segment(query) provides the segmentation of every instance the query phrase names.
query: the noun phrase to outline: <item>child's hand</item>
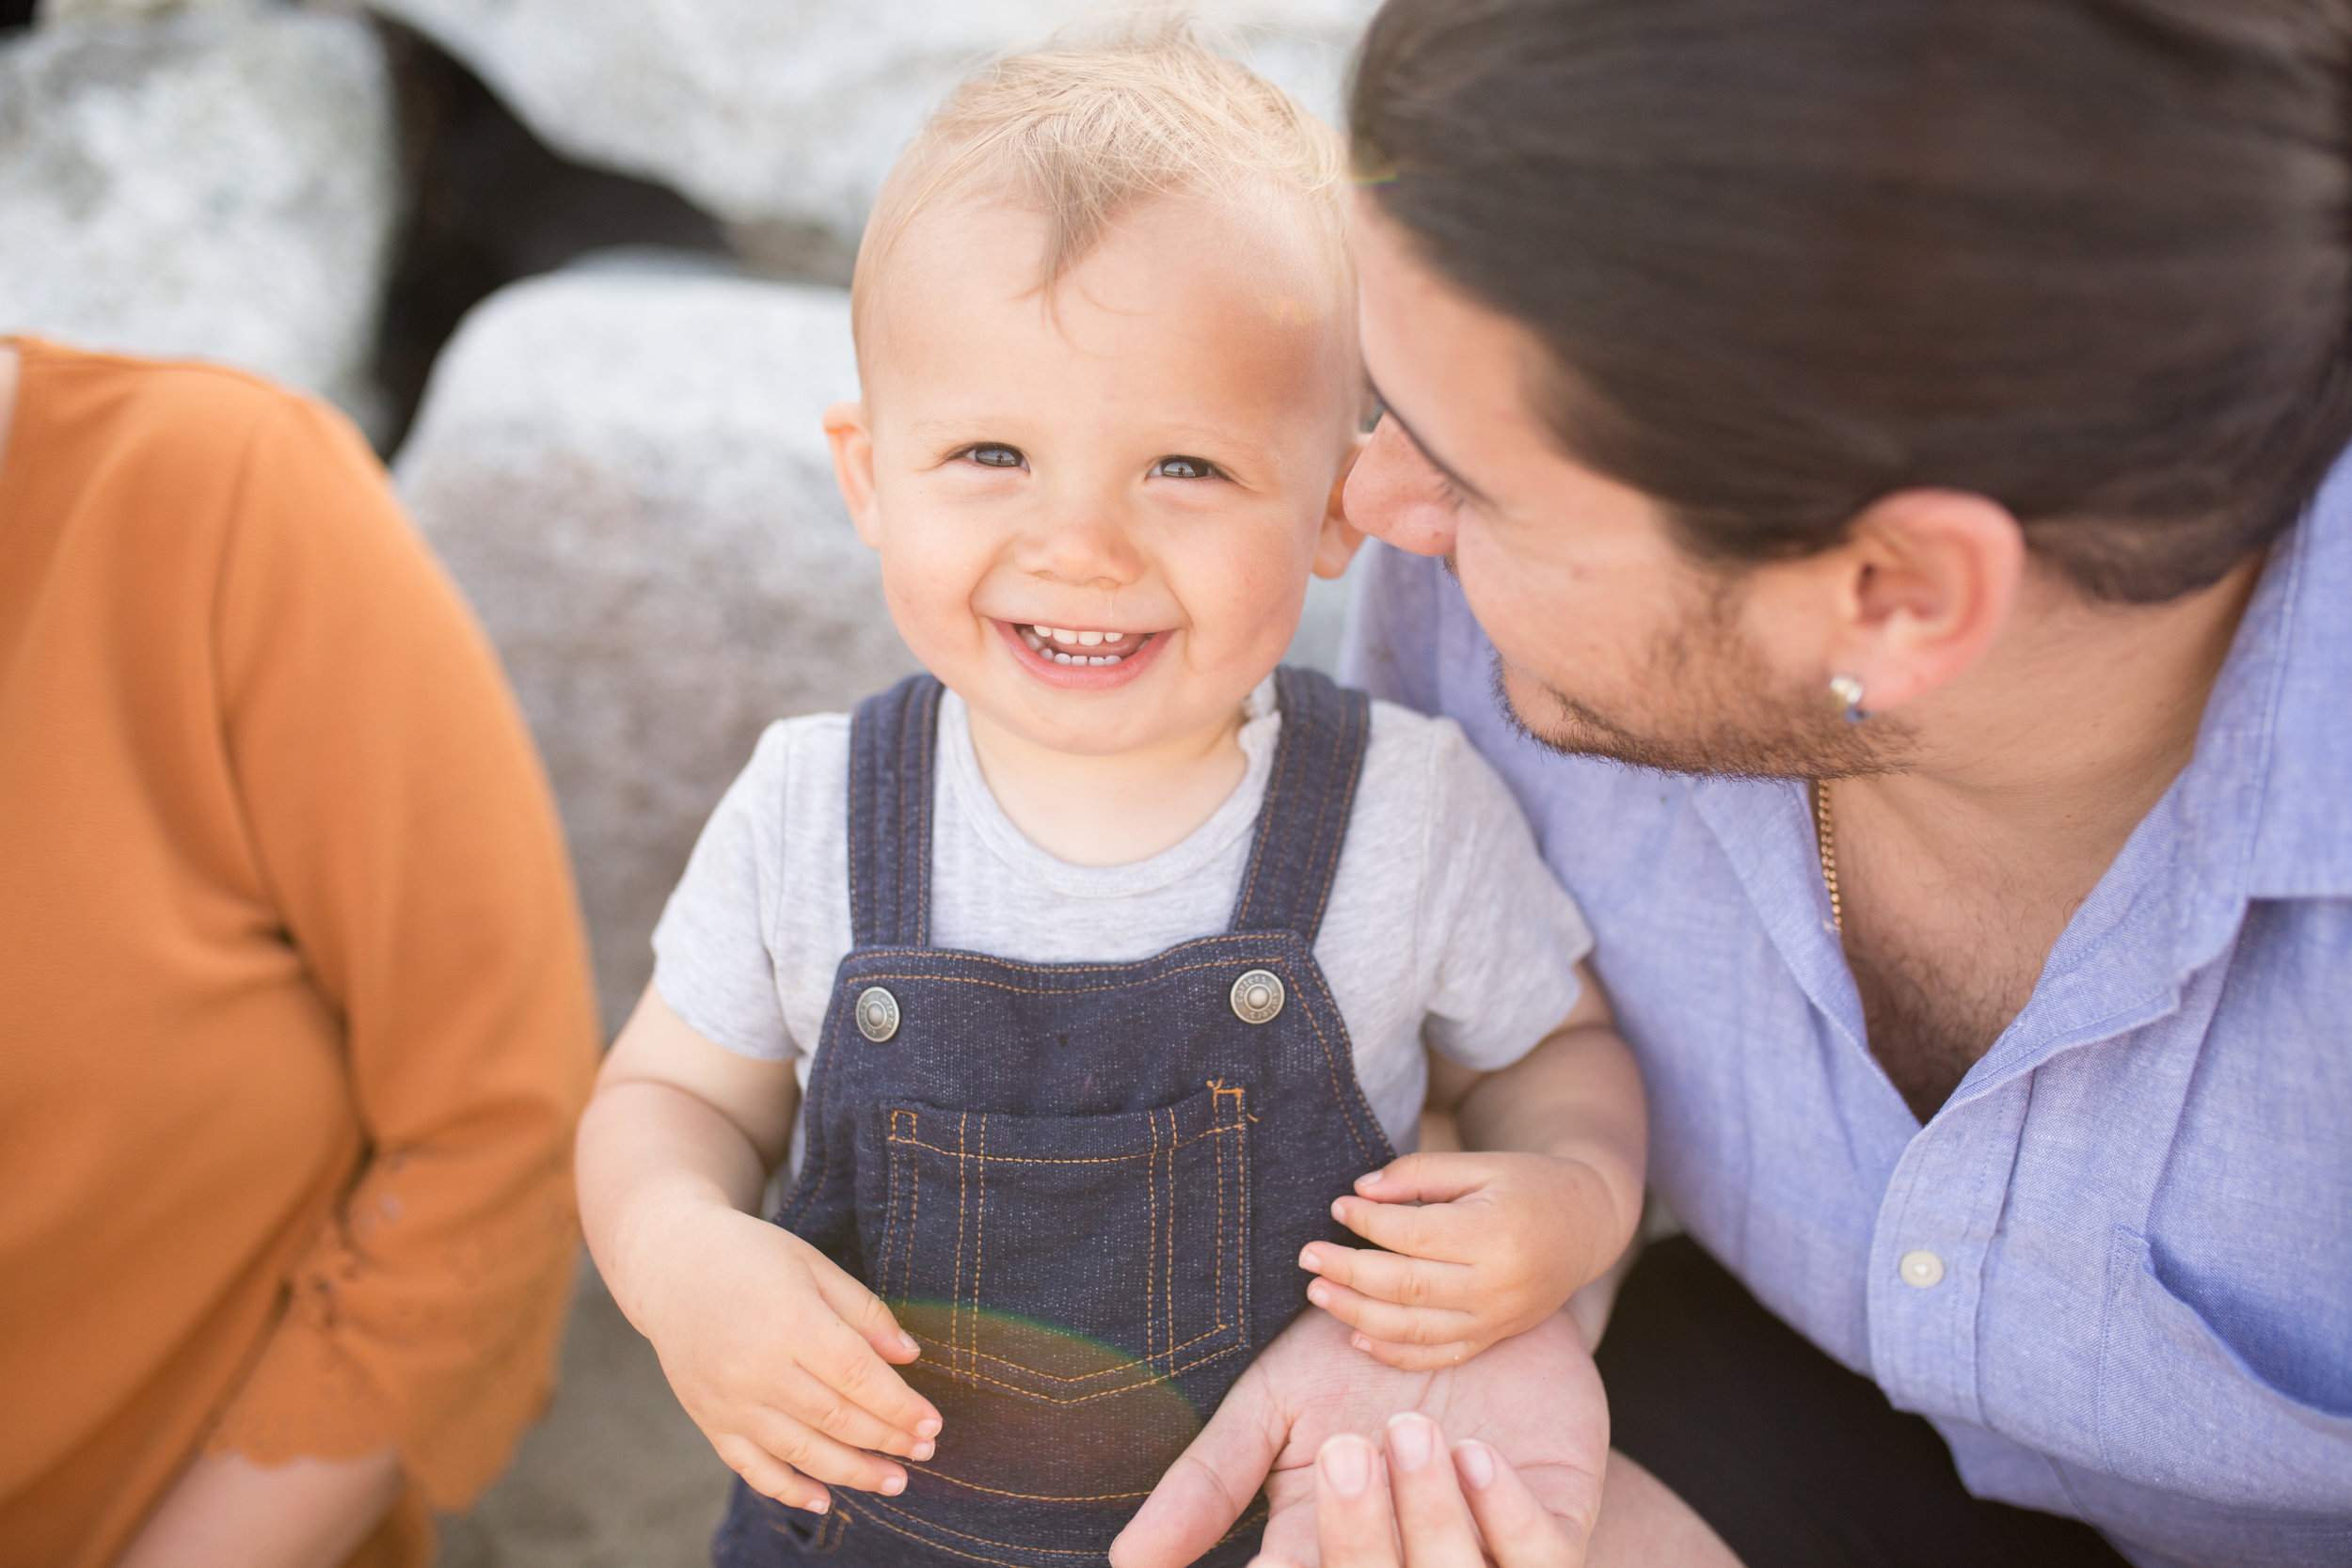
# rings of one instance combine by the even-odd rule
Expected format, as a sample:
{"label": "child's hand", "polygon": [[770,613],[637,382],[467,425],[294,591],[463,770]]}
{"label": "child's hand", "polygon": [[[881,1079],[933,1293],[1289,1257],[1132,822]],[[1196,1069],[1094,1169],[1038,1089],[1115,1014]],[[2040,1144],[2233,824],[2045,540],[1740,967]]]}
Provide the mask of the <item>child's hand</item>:
{"label": "child's hand", "polygon": [[877,1297],[807,1243],[763,1219],[713,1204],[674,1212],[660,1239],[660,1257],[635,1259],[635,1278],[660,1282],[638,1292],[638,1324],[654,1343],[672,1388],[721,1457],[755,1489],[787,1505],[822,1513],[829,1500],[822,1482],[893,1496],[904,1490],[906,1474],[877,1452],[921,1461],[930,1458],[942,1418],[891,1367],[916,1360],[918,1348]]}
{"label": "child's hand", "polygon": [[1592,1259],[1616,1227],[1601,1179],[1581,1163],[1532,1152],[1416,1153],[1357,1180],[1357,1196],[1338,1198],[1331,1212],[1342,1224],[1386,1251],[1313,1243],[1301,1254],[1300,1265],[1321,1276],[1308,1286],[1309,1299],[1352,1327],[1355,1347],[1400,1370],[1423,1370],[1454,1365],[1545,1320],[1614,1259]]}

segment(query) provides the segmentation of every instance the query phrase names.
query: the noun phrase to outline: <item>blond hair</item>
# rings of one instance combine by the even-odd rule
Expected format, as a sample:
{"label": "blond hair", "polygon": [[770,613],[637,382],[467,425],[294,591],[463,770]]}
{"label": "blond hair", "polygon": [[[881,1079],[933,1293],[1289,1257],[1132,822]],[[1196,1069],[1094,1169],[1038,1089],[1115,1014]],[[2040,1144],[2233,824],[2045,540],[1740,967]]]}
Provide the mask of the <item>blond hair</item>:
{"label": "blond hair", "polygon": [[1047,229],[1038,286],[1045,291],[1088,256],[1122,215],[1155,199],[1268,191],[1295,200],[1330,253],[1337,288],[1345,286],[1344,193],[1348,164],[1344,143],[1285,91],[1207,45],[1189,21],[1164,18],[1135,24],[1101,41],[1068,41],[998,59],[961,84],[904,150],[877,197],[859,249],[852,280],[852,318],[863,343],[876,279],[889,253],[921,213],[943,199],[981,195],[1011,201],[1042,215]]}

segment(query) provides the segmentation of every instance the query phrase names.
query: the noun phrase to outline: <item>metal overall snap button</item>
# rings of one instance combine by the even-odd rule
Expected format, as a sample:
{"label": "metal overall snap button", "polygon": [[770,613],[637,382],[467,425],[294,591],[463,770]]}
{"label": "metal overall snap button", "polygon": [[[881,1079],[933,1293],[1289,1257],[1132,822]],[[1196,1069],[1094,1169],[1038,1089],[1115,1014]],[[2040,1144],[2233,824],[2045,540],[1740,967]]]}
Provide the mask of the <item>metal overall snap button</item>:
{"label": "metal overall snap button", "polygon": [[1230,995],[1232,1009],[1243,1022],[1254,1024],[1268,1022],[1281,1012],[1286,999],[1283,984],[1276,974],[1261,968],[1244,973],[1234,983]]}
{"label": "metal overall snap button", "polygon": [[900,1008],[891,990],[878,986],[866,989],[856,999],[854,1013],[858,1028],[866,1039],[879,1044],[890,1040],[898,1031],[900,1021]]}

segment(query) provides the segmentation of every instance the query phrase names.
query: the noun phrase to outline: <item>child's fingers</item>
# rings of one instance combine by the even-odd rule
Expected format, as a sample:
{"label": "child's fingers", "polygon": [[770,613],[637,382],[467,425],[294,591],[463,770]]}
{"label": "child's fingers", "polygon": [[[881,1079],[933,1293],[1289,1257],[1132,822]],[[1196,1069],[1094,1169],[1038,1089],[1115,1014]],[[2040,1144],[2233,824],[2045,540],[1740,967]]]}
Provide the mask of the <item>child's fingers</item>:
{"label": "child's fingers", "polygon": [[1482,1347],[1472,1341],[1461,1340],[1437,1345],[1406,1345],[1376,1339],[1359,1332],[1351,1336],[1351,1345],[1360,1353],[1393,1369],[1407,1371],[1438,1370],[1459,1365],[1475,1355]]}
{"label": "child's fingers", "polygon": [[713,1445],[722,1459],[754,1490],[788,1507],[821,1513],[830,1502],[825,1489],[760,1449],[757,1445],[744,1438],[730,1435]]}
{"label": "child's fingers", "polygon": [[1301,1267],[1373,1298],[1409,1307],[1437,1307],[1466,1310],[1472,1308],[1475,1271],[1462,1264],[1427,1260],[1391,1252],[1315,1243],[1302,1251]]}
{"label": "child's fingers", "polygon": [[841,1401],[864,1410],[879,1420],[918,1441],[935,1438],[941,1429],[942,1419],[930,1402],[914,1393],[893,1368],[880,1358],[866,1341],[846,1325],[833,1324],[799,1357],[802,1368]]}
{"label": "child's fingers", "polygon": [[[799,1359],[820,1382],[885,1423],[920,1440],[935,1437],[941,1429],[941,1418],[930,1402],[915,1394],[873,1345],[872,1336],[846,1316],[821,1328]],[[817,1276],[820,1292],[837,1312],[844,1303],[857,1308],[856,1296],[863,1296],[889,1323],[888,1310],[853,1280],[834,1270],[837,1278],[819,1273]]]}
{"label": "child's fingers", "polygon": [[852,1448],[880,1451],[920,1462],[931,1458],[936,1447],[931,1437],[915,1435],[887,1423],[804,1370],[794,1368],[782,1393],[782,1406],[815,1430]]}
{"label": "child's fingers", "polygon": [[814,1481],[891,1496],[903,1492],[907,1481],[902,1468],[885,1458],[848,1446],[819,1433],[787,1412],[761,1408],[747,1422],[747,1435],[775,1460],[781,1462]]}
{"label": "child's fingers", "polygon": [[1406,1344],[1438,1345],[1468,1338],[1475,1323],[1469,1314],[1448,1309],[1411,1309],[1378,1301],[1321,1277],[1311,1282],[1306,1292],[1311,1302],[1371,1338]]}
{"label": "child's fingers", "polygon": [[1475,1255],[1475,1227],[1460,1211],[1449,1202],[1422,1205],[1382,1202],[1346,1196],[1335,1200],[1330,1212],[1342,1225],[1381,1248],[1454,1264],[1470,1262]]}
{"label": "child's fingers", "polygon": [[1488,1181],[1493,1176],[1493,1162],[1477,1152],[1438,1152],[1405,1155],[1384,1167],[1359,1177],[1354,1184],[1357,1193],[1381,1203],[1440,1203],[1454,1201]]}
{"label": "child's fingers", "polygon": [[818,1254],[810,1259],[811,1271],[820,1296],[844,1323],[867,1342],[885,1361],[902,1365],[919,1357],[918,1341],[901,1328],[882,1300],[836,1264]]}

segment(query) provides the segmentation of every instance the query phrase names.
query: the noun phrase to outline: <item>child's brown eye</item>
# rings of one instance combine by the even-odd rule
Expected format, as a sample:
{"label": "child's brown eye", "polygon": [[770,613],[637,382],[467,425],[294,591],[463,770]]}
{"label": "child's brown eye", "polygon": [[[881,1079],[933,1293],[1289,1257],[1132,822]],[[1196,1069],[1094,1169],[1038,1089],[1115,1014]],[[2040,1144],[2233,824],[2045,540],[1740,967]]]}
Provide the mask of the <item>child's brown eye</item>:
{"label": "child's brown eye", "polygon": [[987,443],[970,448],[965,454],[970,460],[981,466],[1004,468],[1018,468],[1025,466],[1025,459],[1018,450],[1002,444]]}
{"label": "child's brown eye", "polygon": [[1213,466],[1204,460],[1182,455],[1172,455],[1159,460],[1151,470],[1152,476],[1188,480],[1212,478],[1217,472]]}

